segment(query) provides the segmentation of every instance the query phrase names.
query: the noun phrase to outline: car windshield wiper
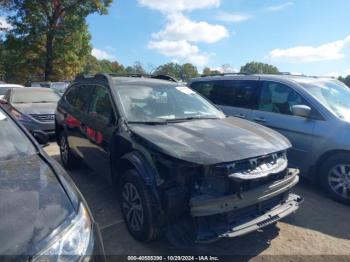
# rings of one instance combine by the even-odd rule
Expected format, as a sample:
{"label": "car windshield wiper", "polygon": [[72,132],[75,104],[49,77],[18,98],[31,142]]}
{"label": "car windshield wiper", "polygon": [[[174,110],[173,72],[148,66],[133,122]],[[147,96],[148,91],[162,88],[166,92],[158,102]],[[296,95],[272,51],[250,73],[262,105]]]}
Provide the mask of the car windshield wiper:
{"label": "car windshield wiper", "polygon": [[165,125],[168,123],[165,121],[128,121],[129,124],[137,124],[152,125]]}
{"label": "car windshield wiper", "polygon": [[210,116],[195,116],[193,117],[178,118],[165,120],[168,122],[179,122],[183,121],[198,120],[202,120],[215,119],[219,119],[218,117]]}

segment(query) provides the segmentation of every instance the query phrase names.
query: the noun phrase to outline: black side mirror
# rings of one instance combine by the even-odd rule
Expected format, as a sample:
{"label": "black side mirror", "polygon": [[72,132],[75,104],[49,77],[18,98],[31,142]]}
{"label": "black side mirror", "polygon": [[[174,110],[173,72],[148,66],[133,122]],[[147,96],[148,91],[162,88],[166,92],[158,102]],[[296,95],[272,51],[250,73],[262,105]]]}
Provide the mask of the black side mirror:
{"label": "black side mirror", "polygon": [[32,131],[32,133],[33,136],[41,146],[45,147],[46,146],[49,144],[49,136],[44,132],[40,130],[36,130]]}

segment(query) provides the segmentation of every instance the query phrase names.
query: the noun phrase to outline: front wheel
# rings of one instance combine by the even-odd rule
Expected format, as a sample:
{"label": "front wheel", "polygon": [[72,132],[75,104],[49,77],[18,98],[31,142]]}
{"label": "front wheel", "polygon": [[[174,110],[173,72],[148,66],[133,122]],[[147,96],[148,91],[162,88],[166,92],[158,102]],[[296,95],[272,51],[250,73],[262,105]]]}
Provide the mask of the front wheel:
{"label": "front wheel", "polygon": [[129,232],[135,239],[144,242],[151,241],[157,239],[160,235],[159,214],[156,213],[158,209],[153,198],[148,189],[143,183],[136,170],[128,170],[123,175],[120,182],[120,202],[123,215],[126,224]]}
{"label": "front wheel", "polygon": [[338,154],[329,158],[325,161],[321,167],[321,182],[322,186],[334,199],[338,201],[346,204],[350,204],[350,154]]}

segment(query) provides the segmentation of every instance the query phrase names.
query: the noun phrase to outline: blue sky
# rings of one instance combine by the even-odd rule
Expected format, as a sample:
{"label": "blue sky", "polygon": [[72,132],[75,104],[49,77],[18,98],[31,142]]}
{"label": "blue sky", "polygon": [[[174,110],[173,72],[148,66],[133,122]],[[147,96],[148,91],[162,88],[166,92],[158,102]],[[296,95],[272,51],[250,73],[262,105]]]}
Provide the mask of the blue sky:
{"label": "blue sky", "polygon": [[114,0],[107,16],[92,15],[88,17],[89,28],[92,35],[93,54],[99,58],[105,58],[117,61],[125,65],[131,65],[136,61],[140,61],[149,70],[161,64],[174,61],[179,63],[192,62],[201,70],[205,65],[218,70],[224,64],[231,64],[229,70],[237,70],[242,65],[250,61],[259,61],[276,65],[281,71],[303,73],[311,75],[345,75],[350,74],[350,38],[349,17],[350,0],[296,0],[292,1],[284,0],[127,0]]}

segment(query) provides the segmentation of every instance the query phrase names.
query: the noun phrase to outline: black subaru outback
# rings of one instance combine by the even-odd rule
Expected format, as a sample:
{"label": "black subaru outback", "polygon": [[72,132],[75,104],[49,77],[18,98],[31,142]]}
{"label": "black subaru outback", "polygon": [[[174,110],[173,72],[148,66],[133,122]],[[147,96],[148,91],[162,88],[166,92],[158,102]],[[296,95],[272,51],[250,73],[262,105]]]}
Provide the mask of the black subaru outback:
{"label": "black subaru outback", "polygon": [[134,238],[143,241],[149,241],[156,238],[169,227],[186,217],[190,223],[194,239],[198,242],[209,242],[224,237],[235,237],[258,229],[273,223],[294,212],[298,209],[301,198],[289,192],[298,181],[298,170],[288,168],[287,151],[291,146],[288,140],[276,132],[260,125],[236,118],[227,117],[207,100],[190,89],[165,76],[123,76],[98,74],[94,76],[80,76],[73,82],[59,102],[56,114],[56,131],[57,141],[60,147],[62,161],[66,168],[74,168],[81,159],[98,172],[104,175],[118,186],[121,207],[128,230]]}

